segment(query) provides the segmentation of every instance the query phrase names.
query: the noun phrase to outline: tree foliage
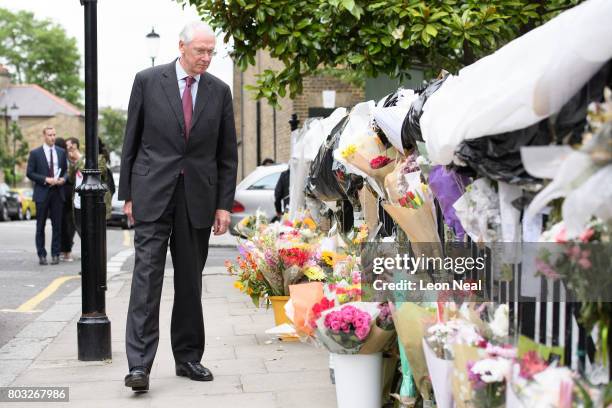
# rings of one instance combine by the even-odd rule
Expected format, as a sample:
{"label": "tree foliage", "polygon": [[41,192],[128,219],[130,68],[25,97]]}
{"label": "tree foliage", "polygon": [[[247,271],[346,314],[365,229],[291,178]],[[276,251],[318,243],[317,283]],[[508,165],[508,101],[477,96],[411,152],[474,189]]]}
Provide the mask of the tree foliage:
{"label": "tree foliage", "polygon": [[266,98],[275,105],[278,96],[285,97],[288,88],[291,97],[302,92],[302,77],[318,72],[322,68],[345,68],[372,77],[384,74],[400,78],[414,65],[429,67],[429,75],[443,68],[452,72],[490,53],[517,36],[546,21],[562,10],[582,0],[491,0],[485,1],[465,0],[232,0],[176,0],[179,4],[196,6],[201,17],[215,29],[226,33],[226,41],[233,37],[234,47],[232,55],[241,71],[254,64],[257,50],[264,49],[285,65],[281,71],[267,70],[259,77],[255,90],[258,98]]}
{"label": "tree foliage", "polygon": [[101,110],[100,113],[99,123],[100,131],[100,136],[106,145],[110,153],[111,152],[120,153],[122,148],[123,140],[127,118],[126,114],[124,111],[108,107]]}
{"label": "tree foliage", "polygon": [[0,7],[0,61],[10,68],[13,74],[13,80],[17,83],[32,83],[37,84],[81,108],[81,94],[83,87],[79,72],[81,61],[75,38],[69,37],[62,27],[47,20],[36,20],[32,13],[24,11],[14,13]]}
{"label": "tree foliage", "polygon": [[11,122],[7,133],[3,125],[2,128],[2,142],[0,145],[0,167],[4,174],[5,181],[9,184],[13,184],[20,181],[23,177],[23,174],[15,174],[15,182],[13,179],[13,173],[15,166],[19,166],[26,162],[29,152],[29,144],[25,139],[18,124],[15,122]]}

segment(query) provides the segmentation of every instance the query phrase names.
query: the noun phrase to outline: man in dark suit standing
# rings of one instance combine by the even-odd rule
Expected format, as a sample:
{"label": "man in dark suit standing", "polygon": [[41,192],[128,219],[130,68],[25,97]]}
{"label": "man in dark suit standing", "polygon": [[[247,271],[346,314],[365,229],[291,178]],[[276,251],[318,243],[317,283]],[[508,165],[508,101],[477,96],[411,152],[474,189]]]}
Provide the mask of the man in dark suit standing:
{"label": "man in dark suit standing", "polygon": [[181,33],[179,42],[180,58],[170,63],[139,72],[135,78],[128,108],[128,116],[122,154],[119,199],[125,201],[124,211],[135,223],[135,260],[126,332],[126,348],[130,372],[125,378],[125,385],[136,391],[146,391],[149,387],[149,377],[159,340],[159,309],[167,247],[169,242],[174,270],[174,301],[171,320],[171,341],[177,375],[200,381],[211,381],[213,374],[201,364],[205,341],[201,300],[202,288],[202,273],[207,256],[211,227],[216,236],[227,232],[235,192],[237,171],[237,149],[231,91],[222,81],[206,72],[214,54],[215,36],[211,28],[200,22],[187,25]]}
{"label": "man in dark suit standing", "polygon": [[51,264],[58,264],[61,244],[61,232],[62,214],[65,197],[63,185],[65,184],[67,175],[67,162],[65,150],[59,147],[55,146],[56,132],[52,126],[47,126],[42,130],[44,142],[42,146],[31,151],[27,162],[27,177],[34,182],[33,200],[36,204],[37,219],[36,224],[36,246],[40,265],[47,265],[47,252],[45,248],[45,227],[47,215],[50,215],[52,226]]}

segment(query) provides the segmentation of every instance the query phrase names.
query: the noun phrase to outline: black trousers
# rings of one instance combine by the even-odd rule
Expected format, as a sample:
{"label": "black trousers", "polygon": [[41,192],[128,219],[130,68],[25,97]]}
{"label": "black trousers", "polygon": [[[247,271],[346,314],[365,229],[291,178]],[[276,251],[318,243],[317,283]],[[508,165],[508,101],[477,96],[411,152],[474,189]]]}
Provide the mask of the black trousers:
{"label": "black trousers", "polygon": [[75,208],[74,207],[73,220],[74,224],[77,234],[78,232],[79,237],[82,237],[81,227],[82,223],[82,216],[81,209]]}
{"label": "black trousers", "polygon": [[75,231],[76,233],[75,223],[73,215],[73,205],[72,200],[66,199],[63,206],[62,222],[61,235],[61,247],[60,251],[63,252],[68,253],[72,252],[74,241]]}
{"label": "black trousers", "polygon": [[37,253],[39,257],[46,257],[47,253],[45,246],[45,228],[47,216],[51,218],[52,227],[51,256],[59,256],[61,247],[62,216],[64,203],[58,187],[51,187],[48,192],[45,201],[41,202],[36,202],[36,209],[37,213],[36,222],[36,234],[35,238]]}
{"label": "black trousers", "polygon": [[174,298],[171,321],[171,341],[174,358],[176,363],[200,361],[204,351],[205,337],[201,298],[202,292],[202,272],[206,261],[211,228],[197,229],[191,225],[187,211],[183,178],[179,177],[172,199],[160,219],[154,222],[143,222],[136,219],[134,240],[135,250],[135,259],[126,331],[126,349],[129,368],[144,367],[151,369],[159,341],[159,310],[167,248],[169,242],[174,270]]}

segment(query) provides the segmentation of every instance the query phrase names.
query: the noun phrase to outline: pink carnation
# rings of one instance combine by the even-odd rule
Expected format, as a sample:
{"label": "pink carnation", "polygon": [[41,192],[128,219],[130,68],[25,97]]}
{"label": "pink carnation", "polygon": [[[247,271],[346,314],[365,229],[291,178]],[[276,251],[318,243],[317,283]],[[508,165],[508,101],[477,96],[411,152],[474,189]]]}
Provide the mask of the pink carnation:
{"label": "pink carnation", "polygon": [[359,340],[364,340],[369,335],[370,329],[371,316],[367,313],[351,305],[347,305],[338,310],[332,311],[325,316],[324,322],[324,326],[334,332],[337,333],[343,332],[348,334],[349,333],[354,332]]}

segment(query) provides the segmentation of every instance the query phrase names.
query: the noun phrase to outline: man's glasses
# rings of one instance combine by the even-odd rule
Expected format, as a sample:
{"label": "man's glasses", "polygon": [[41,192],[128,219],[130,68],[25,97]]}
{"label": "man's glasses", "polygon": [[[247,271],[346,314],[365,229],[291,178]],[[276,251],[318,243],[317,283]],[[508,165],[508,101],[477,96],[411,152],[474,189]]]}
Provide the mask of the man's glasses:
{"label": "man's glasses", "polygon": [[215,56],[217,52],[216,51],[215,49],[194,49],[195,54],[200,57],[207,55],[210,57],[211,57]]}

